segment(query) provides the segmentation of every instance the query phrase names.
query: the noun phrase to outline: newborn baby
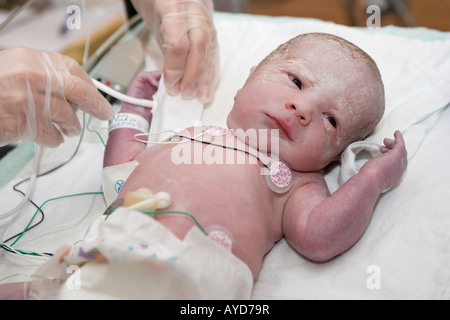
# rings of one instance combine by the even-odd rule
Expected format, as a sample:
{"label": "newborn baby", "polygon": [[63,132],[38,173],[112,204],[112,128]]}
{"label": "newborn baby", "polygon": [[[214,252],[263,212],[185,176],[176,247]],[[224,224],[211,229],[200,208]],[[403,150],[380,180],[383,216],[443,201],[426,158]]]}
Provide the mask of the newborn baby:
{"label": "newborn baby", "polygon": [[[101,298],[249,299],[251,294],[253,279],[257,278],[264,257],[283,236],[298,253],[310,260],[324,262],[343,253],[356,243],[368,225],[375,205],[380,194],[398,183],[407,166],[407,154],[402,136],[397,130],[394,140],[385,138],[380,155],[370,160],[332,195],[324,179],[326,167],[339,159],[341,152],[352,142],[363,139],[373,131],[384,113],[384,89],[379,71],[374,61],[359,48],[345,40],[332,35],[315,33],[301,35],[283,44],[253,69],[243,87],[236,93],[234,105],[227,119],[228,128],[193,127],[174,134],[168,139],[148,148],[136,135],[147,131],[152,117],[150,109],[125,103],[112,124],[104,156],[104,171],[133,165],[133,169],[117,196],[139,204],[150,199],[149,190],[161,196],[164,212],[153,213],[154,220],[136,210],[120,208],[93,224],[84,239],[68,249],[62,250],[35,275],[26,291],[20,283],[7,286],[8,292],[29,292],[30,298]],[[138,98],[151,99],[158,88],[161,72],[143,72],[137,76],[128,93]],[[73,274],[67,273],[69,267],[78,271]]]}
{"label": "newborn baby", "polygon": [[[165,191],[171,195],[171,203],[167,210],[189,212],[205,230],[219,226],[228,236],[232,244],[227,247],[249,267],[255,279],[258,275],[264,255],[283,237],[304,257],[319,262],[327,261],[349,249],[363,233],[369,222],[378,197],[382,192],[398,183],[407,165],[405,145],[401,133],[395,132],[395,139],[385,139],[379,156],[370,160],[350,179],[331,195],[323,176],[325,167],[338,160],[341,153],[350,143],[363,139],[373,131],[384,113],[384,88],[377,65],[366,53],[347,41],[331,34],[302,34],[282,45],[252,69],[244,86],[236,93],[234,105],[227,119],[228,129],[210,131],[210,128],[189,128],[169,139],[167,143],[149,147],[133,138],[139,131],[129,128],[110,131],[103,166],[108,167],[135,160],[139,164],[126,181],[118,197],[123,198],[128,194],[145,187],[155,192]],[[191,228],[197,228],[196,222],[189,217],[174,213],[154,216],[157,220],[182,240]],[[130,93],[140,98],[150,98],[157,89],[160,76],[159,72],[139,74]],[[196,151],[223,157],[223,164],[196,163],[193,158]],[[120,112],[140,115],[150,122],[151,114],[149,109],[125,104]],[[192,149],[192,161],[175,161],[174,156],[180,155],[180,147]],[[276,185],[278,177],[270,169],[274,163],[285,175],[280,185]],[[248,157],[244,164],[229,163],[233,157]],[[249,139],[247,132],[258,132],[258,139]]]}

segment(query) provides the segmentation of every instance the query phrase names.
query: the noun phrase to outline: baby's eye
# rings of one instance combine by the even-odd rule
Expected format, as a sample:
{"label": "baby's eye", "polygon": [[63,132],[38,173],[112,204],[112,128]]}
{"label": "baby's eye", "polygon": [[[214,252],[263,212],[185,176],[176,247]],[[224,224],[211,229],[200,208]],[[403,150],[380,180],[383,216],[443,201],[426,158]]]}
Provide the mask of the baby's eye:
{"label": "baby's eye", "polygon": [[290,80],[301,90],[302,90],[302,82],[297,78],[295,76],[289,75]]}
{"label": "baby's eye", "polygon": [[336,121],[333,117],[329,115],[325,115],[325,116],[327,119],[331,124],[335,129],[337,124]]}

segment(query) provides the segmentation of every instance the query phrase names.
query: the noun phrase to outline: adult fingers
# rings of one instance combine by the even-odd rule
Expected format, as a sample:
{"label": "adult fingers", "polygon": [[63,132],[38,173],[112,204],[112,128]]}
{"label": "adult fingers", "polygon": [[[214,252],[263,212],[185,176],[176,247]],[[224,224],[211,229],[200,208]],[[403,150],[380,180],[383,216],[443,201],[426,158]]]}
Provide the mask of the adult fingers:
{"label": "adult fingers", "polygon": [[[108,101],[100,94],[87,73],[84,70],[76,61],[66,56],[56,54],[48,55],[57,70],[55,71],[56,77],[63,84],[63,93],[67,100],[71,102],[82,110],[101,120],[111,120],[114,116],[114,110]],[[55,83],[54,86],[56,90],[57,86],[62,84],[60,83]]]}
{"label": "adult fingers", "polygon": [[108,101],[99,93],[97,89],[91,81],[85,81],[78,77],[69,75],[64,82],[64,97],[80,109],[101,120],[111,120],[114,116],[114,110]]}

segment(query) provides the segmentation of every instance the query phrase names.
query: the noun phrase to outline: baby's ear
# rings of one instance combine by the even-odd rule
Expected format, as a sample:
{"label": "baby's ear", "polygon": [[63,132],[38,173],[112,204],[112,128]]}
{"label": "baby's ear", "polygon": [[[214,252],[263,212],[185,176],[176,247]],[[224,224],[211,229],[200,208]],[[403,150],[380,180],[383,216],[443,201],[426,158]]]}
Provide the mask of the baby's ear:
{"label": "baby's ear", "polygon": [[253,73],[256,68],[256,66],[252,66],[250,69],[250,75]]}

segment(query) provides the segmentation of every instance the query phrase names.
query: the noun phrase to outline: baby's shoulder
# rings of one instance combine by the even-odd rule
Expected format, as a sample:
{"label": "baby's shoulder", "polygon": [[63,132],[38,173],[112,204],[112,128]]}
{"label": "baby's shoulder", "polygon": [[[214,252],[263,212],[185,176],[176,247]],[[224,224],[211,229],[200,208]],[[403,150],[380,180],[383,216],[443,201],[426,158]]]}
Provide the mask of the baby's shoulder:
{"label": "baby's shoulder", "polygon": [[328,189],[328,188],[323,172],[319,171],[311,172],[305,172],[293,171],[294,184],[295,188],[291,191],[303,190],[307,188],[317,188],[321,189],[325,188]]}

